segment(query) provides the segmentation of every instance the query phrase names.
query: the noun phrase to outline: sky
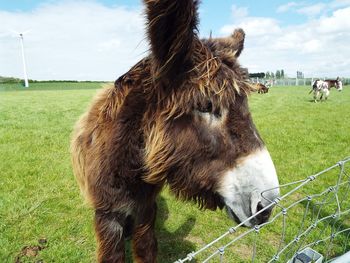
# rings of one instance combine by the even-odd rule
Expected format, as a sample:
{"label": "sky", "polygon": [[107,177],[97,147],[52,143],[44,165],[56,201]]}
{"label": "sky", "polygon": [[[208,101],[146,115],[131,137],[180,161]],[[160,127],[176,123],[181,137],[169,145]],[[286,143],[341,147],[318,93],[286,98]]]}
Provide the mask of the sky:
{"label": "sky", "polygon": [[[148,53],[149,46],[145,34],[142,0],[48,0],[44,1],[34,0],[0,0],[0,76],[23,77],[20,39],[14,32],[27,32],[24,36],[25,54],[29,79],[46,80],[98,80],[111,81],[117,78]],[[302,1],[274,0],[264,1],[202,0],[199,10],[200,20],[200,36],[206,38],[212,30],[213,37],[221,37],[230,35],[234,29],[240,27],[246,32],[245,48],[240,58],[241,65],[248,68],[250,72],[263,72],[283,69],[288,76],[295,77],[297,71],[302,71],[306,77],[350,77],[350,0],[324,0]]]}

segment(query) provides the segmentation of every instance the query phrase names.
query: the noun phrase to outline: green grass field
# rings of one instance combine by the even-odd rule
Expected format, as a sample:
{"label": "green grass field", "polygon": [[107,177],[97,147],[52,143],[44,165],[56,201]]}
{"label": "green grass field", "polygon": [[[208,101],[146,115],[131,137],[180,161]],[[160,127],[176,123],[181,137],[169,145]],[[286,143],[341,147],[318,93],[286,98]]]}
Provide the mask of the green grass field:
{"label": "green grass field", "polygon": [[[69,145],[70,135],[75,121],[85,110],[89,102],[100,86],[95,83],[36,83],[27,89],[14,85],[0,85],[0,262],[29,262],[94,262],[95,248],[92,220],[92,211],[84,205],[70,167]],[[253,94],[250,99],[250,106],[255,123],[269,150],[276,167],[281,183],[302,179],[323,169],[350,155],[350,87],[345,87],[342,93],[332,91],[328,101],[323,103],[312,103],[308,87],[273,87],[267,95]],[[218,237],[234,224],[227,217],[225,211],[200,211],[195,205],[175,200],[165,188],[158,200],[159,210],[156,228],[159,246],[159,255],[158,262],[172,262]],[[242,243],[232,249],[232,256],[227,255],[227,262],[247,262],[249,244]],[[277,238],[273,232],[261,245],[262,258],[274,249]],[[47,241],[42,250],[35,252],[32,248],[39,245],[39,238]],[[313,186],[314,191],[321,190],[326,186],[327,181]],[[290,231],[298,231],[298,224],[291,222]]]}

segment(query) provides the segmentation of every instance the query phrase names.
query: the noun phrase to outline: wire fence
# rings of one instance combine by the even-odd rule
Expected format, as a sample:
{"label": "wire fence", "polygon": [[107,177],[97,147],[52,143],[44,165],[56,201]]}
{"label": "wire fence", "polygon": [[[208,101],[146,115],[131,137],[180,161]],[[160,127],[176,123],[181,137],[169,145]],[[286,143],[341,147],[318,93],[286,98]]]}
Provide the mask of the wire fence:
{"label": "wire fence", "polygon": [[[316,78],[288,78],[278,79],[258,78],[253,78],[252,77],[251,82],[255,83],[270,84],[270,82],[272,86],[311,86],[314,80],[319,79],[325,80],[326,79],[336,79],[334,78],[327,78],[321,77],[323,78],[318,78],[314,77]],[[341,78],[343,85],[349,85],[350,83],[350,78]]]}
{"label": "wire fence", "polygon": [[[310,249],[323,257],[323,261],[294,261],[298,262],[329,262],[336,257],[350,251],[350,175],[347,171],[350,161],[349,157],[318,173],[297,181],[278,186],[283,194],[275,200],[269,200],[265,197],[266,193],[274,189],[268,189],[262,193],[262,197],[270,202],[268,206],[238,225],[230,228],[222,235],[197,251],[189,253],[185,258],[179,259],[174,263],[193,262],[287,262],[293,263],[295,258],[302,254],[301,252]],[[273,215],[269,221],[250,229],[243,227],[244,223],[273,206],[275,206]]]}

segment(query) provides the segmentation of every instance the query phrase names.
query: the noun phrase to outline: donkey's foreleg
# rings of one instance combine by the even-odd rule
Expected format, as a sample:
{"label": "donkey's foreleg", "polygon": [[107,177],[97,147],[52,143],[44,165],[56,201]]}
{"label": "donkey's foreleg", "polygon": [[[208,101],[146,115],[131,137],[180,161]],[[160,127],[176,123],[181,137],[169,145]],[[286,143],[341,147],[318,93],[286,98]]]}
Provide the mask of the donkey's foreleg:
{"label": "donkey's foreleg", "polygon": [[134,258],[135,262],[142,263],[156,263],[157,247],[157,242],[154,230],[156,214],[157,207],[155,202],[151,207],[141,210],[138,216],[133,233],[132,241],[133,243],[133,250]]}
{"label": "donkey's foreleg", "polygon": [[328,88],[325,92],[325,100],[327,100],[330,92],[329,92]]}
{"label": "donkey's foreleg", "polygon": [[95,213],[95,230],[98,243],[98,254],[97,258],[99,263],[125,263],[125,254],[124,233],[125,217],[115,212],[106,212],[98,210]]}

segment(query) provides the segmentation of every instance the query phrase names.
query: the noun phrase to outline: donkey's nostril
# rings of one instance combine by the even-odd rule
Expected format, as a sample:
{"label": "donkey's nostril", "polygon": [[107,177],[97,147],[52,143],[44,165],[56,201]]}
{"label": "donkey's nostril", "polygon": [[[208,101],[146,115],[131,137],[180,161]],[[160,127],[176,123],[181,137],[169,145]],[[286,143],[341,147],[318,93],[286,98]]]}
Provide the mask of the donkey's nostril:
{"label": "donkey's nostril", "polygon": [[[272,207],[269,207],[263,211],[255,217],[256,221],[257,224],[259,225],[264,223],[267,222],[270,216],[272,211]],[[257,213],[262,210],[264,209],[264,207],[260,201],[257,205]]]}
{"label": "donkey's nostril", "polygon": [[258,212],[263,209],[263,206],[261,202],[258,202],[257,207],[257,212]]}

